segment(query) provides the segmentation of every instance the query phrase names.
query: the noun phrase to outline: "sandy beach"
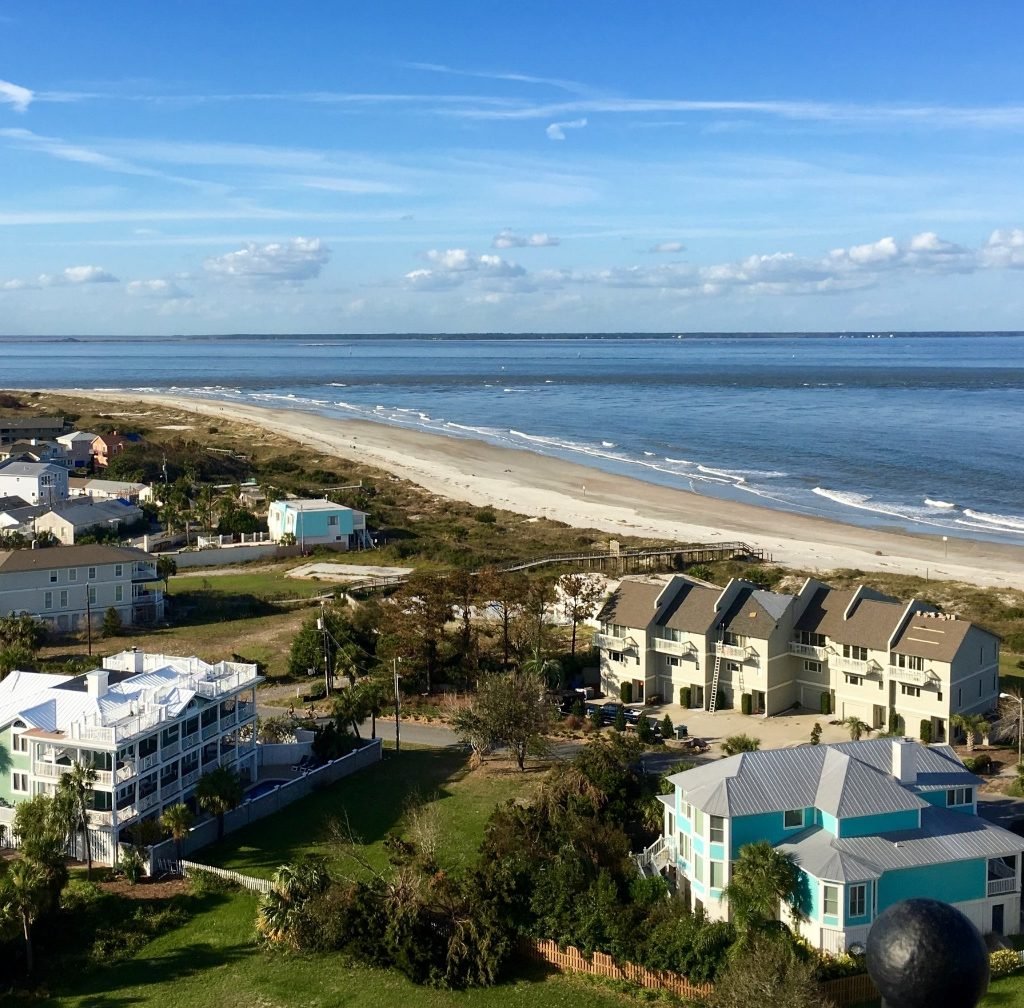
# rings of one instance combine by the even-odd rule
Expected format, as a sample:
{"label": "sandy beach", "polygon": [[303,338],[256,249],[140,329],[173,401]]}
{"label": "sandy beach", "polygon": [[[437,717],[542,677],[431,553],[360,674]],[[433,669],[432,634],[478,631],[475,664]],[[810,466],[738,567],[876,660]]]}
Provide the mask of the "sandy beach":
{"label": "sandy beach", "polygon": [[[339,421],[294,409],[277,409],[240,403],[133,393],[135,403],[151,402],[195,414],[243,421],[268,429],[329,454],[371,464],[409,480],[436,494],[480,506],[490,505],[525,515],[559,520],[576,527],[686,542],[743,541],[768,552],[778,564],[823,572],[841,567],[898,573],[991,586],[1024,588],[1024,548],[951,537],[945,544],[940,537],[870,529],[728,501],[609,474],[574,463],[472,440],[436,435],[363,421]],[[54,389],[56,393],[125,404],[125,395]]]}

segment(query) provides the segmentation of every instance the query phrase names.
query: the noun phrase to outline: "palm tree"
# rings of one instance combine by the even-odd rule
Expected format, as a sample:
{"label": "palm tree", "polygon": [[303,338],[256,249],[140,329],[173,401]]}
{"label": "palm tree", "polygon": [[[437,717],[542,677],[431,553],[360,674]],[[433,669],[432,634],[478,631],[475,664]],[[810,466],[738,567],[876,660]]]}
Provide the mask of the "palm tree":
{"label": "palm tree", "polygon": [[533,654],[521,663],[521,671],[536,675],[550,688],[557,688],[561,679],[562,671],[562,665],[557,659],[545,658],[539,650],[534,650]]}
{"label": "palm tree", "polygon": [[723,893],[729,907],[731,919],[746,939],[778,920],[780,902],[786,902],[795,908],[799,892],[799,873],[792,856],[781,852],[765,840],[742,846],[739,856],[732,866],[730,880]]}
{"label": "palm tree", "polygon": [[0,885],[0,921],[20,922],[22,928],[26,952],[26,973],[31,974],[33,967],[32,926],[46,906],[48,898],[48,886],[45,872],[33,862],[22,859],[11,863]]}
{"label": "palm tree", "polygon": [[730,756],[745,752],[753,752],[759,750],[760,746],[760,740],[745,734],[741,734],[728,737],[723,741],[721,747],[723,752],[726,756]]}
{"label": "palm tree", "polygon": [[201,777],[197,783],[195,794],[200,807],[209,813],[217,816],[218,824],[218,842],[224,838],[224,815],[238,806],[242,802],[243,792],[241,780],[235,772],[226,767],[218,767]]}
{"label": "palm tree", "polygon": [[189,833],[194,817],[188,806],[182,803],[177,803],[165,809],[160,818],[160,823],[170,834],[175,843],[177,861],[180,863],[182,859],[182,843]]}
{"label": "palm tree", "polygon": [[331,881],[323,859],[311,857],[295,863],[283,865],[276,870],[273,878],[274,888],[262,896],[259,903],[256,920],[256,932],[270,942],[292,942],[291,931],[306,901],[326,890]]}
{"label": "palm tree", "polygon": [[990,729],[989,723],[979,714],[954,714],[950,720],[952,726],[963,731],[965,735],[969,751],[974,751],[978,736],[986,737]]}
{"label": "palm tree", "polygon": [[860,741],[864,733],[871,731],[870,726],[865,723],[857,716],[851,715],[844,719],[842,723],[848,730],[852,741]]}
{"label": "palm tree", "polygon": [[72,817],[69,832],[81,831],[83,837],[85,856],[87,867],[87,880],[91,880],[92,857],[91,850],[91,839],[88,822],[89,806],[89,799],[98,776],[96,770],[90,765],[85,765],[76,761],[69,772],[62,775],[59,781],[58,790],[68,798],[70,813]]}

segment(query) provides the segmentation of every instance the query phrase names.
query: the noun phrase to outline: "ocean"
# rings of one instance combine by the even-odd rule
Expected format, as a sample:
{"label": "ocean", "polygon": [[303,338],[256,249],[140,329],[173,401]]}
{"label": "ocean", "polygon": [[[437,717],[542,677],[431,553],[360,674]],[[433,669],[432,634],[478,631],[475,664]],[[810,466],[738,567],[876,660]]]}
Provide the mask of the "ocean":
{"label": "ocean", "polygon": [[332,417],[355,418],[510,446],[697,493],[870,526],[1020,544],[1024,539],[1024,472],[1020,461],[1024,427],[1024,334],[955,333],[911,334],[887,333],[478,336],[251,336],[152,338],[0,338],[0,385],[163,392],[310,410]]}

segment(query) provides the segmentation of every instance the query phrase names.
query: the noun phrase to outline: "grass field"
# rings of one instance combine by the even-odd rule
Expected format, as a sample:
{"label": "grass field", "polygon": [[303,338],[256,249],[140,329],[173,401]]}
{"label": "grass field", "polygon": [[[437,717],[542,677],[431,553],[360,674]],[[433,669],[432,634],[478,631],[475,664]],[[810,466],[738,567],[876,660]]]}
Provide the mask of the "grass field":
{"label": "grass field", "polygon": [[401,828],[403,816],[413,801],[428,801],[436,809],[440,825],[439,857],[443,867],[454,868],[472,861],[487,819],[496,804],[532,791],[540,776],[533,772],[466,770],[466,755],[453,749],[387,751],[383,761],[354,776],[291,805],[287,811],[261,821],[226,838],[222,844],[203,850],[197,860],[267,878],[278,866],[306,853],[317,853],[337,862],[337,851],[331,844],[328,827],[331,820],[347,821],[353,833],[363,842],[365,856],[377,868],[387,864],[383,840],[387,832]]}
{"label": "grass field", "polygon": [[263,570],[242,573],[220,574],[190,568],[170,578],[168,594],[172,596],[196,592],[208,592],[225,595],[248,595],[269,600],[304,598],[334,589],[335,585],[328,582],[302,578],[291,578],[286,576],[287,566],[274,570]]}

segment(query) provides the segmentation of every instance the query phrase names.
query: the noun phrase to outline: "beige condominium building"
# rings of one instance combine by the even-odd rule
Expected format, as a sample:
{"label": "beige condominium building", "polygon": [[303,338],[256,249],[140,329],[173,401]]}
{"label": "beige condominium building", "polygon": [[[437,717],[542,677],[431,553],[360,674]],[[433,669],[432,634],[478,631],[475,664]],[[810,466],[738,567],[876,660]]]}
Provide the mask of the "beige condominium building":
{"label": "beige condominium building", "polygon": [[770,717],[797,705],[843,718],[856,716],[873,728],[885,728],[936,741],[946,740],[952,714],[983,712],[994,707],[998,693],[998,636],[918,600],[902,602],[862,586],[854,590],[838,590],[809,578],[795,595],[769,591],[735,578],[723,588],[682,576],[624,578],[598,614],[600,629],[593,639],[600,656],[601,685],[606,693],[617,694],[625,681],[631,683],[634,701],[659,698],[706,710],[742,708],[745,693],[752,713]]}

